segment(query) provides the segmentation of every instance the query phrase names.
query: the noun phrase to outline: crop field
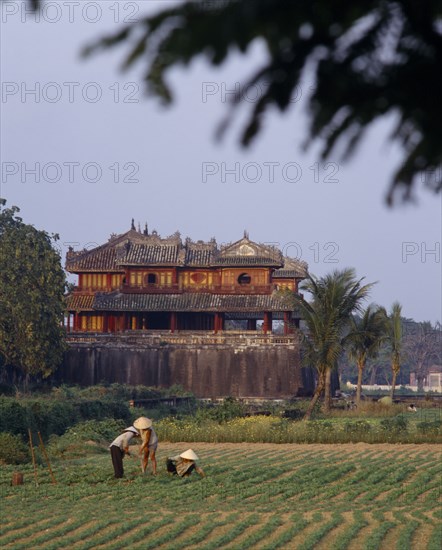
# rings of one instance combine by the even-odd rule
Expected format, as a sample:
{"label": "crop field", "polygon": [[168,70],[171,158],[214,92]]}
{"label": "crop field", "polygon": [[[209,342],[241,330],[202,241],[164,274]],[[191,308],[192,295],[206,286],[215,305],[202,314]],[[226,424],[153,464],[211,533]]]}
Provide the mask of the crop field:
{"label": "crop field", "polygon": [[[2,500],[0,543],[1,548],[88,549],[205,549],[317,549],[322,550],[419,549],[440,550],[442,515],[441,506],[442,454],[440,445],[341,444],[331,445],[162,443],[158,452],[159,476],[141,475],[139,461],[134,457],[125,459],[125,480],[114,480],[109,453],[99,450],[82,458],[53,461],[53,469],[58,482],[55,486],[43,464],[38,467],[38,486],[34,480],[32,465],[1,467],[0,482]],[[190,447],[197,452],[207,476],[204,480],[194,473],[187,479],[167,476],[164,469],[164,458]],[[16,469],[24,473],[25,485],[11,486],[12,474]]]}

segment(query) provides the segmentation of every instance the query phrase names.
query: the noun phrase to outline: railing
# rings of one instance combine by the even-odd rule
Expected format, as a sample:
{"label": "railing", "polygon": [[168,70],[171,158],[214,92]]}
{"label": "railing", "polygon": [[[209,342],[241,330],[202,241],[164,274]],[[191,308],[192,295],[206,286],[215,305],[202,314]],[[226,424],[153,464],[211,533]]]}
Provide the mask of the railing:
{"label": "railing", "polygon": [[85,285],[81,286],[74,286],[73,288],[73,292],[76,293],[83,293],[87,292],[89,293],[102,292],[110,292],[118,290],[119,287],[105,286],[100,286]]}
{"label": "railing", "polygon": [[66,341],[70,344],[88,344],[92,343],[104,345],[114,343],[125,345],[165,346],[169,344],[174,345],[224,345],[257,346],[264,344],[279,345],[294,345],[297,339],[295,335],[264,334],[257,331],[224,331],[215,333],[212,331],[176,331],[172,333],[169,331],[137,331],[133,330],[112,334],[103,333],[73,332],[66,334]]}
{"label": "railing", "polygon": [[229,295],[270,294],[277,289],[277,284],[255,285],[197,285],[185,286],[176,284],[152,284],[136,285],[124,284],[118,287],[82,286],[74,286],[74,293],[95,292],[101,292],[105,293],[119,290],[128,294],[180,294],[184,292],[195,293],[201,293],[224,294]]}
{"label": "railing", "polygon": [[126,284],[121,287],[122,292],[127,293],[144,293],[148,294],[169,293],[181,293],[185,292],[194,293],[207,293],[232,295],[251,294],[271,294],[277,286],[273,284],[261,285],[195,285],[185,286],[177,284],[170,284],[162,285],[158,284],[140,285],[134,285]]}
{"label": "railing", "polygon": [[124,284],[121,288],[122,292],[129,294],[133,293],[138,294],[160,294],[164,293],[175,294],[179,294],[183,292],[183,289],[177,284],[168,284],[164,285],[156,284],[136,285]]}

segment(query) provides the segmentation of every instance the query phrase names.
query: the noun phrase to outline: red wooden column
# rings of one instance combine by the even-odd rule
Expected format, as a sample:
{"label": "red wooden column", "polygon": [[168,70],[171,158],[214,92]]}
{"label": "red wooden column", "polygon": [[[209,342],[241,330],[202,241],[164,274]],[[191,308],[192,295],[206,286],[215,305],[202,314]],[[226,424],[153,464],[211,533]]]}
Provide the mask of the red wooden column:
{"label": "red wooden column", "polygon": [[108,315],[109,314],[105,313],[103,315],[103,332],[105,333],[109,331],[109,320]]}
{"label": "red wooden column", "polygon": [[174,333],[177,327],[177,316],[176,312],[171,312],[170,315],[170,329],[171,333]]}
{"label": "red wooden column", "polygon": [[214,329],[215,335],[218,332],[219,328],[219,313],[215,313],[214,320]]}
{"label": "red wooden column", "polygon": [[264,312],[264,317],[263,330],[264,334],[268,334],[267,333],[272,331],[272,313],[270,312]]}

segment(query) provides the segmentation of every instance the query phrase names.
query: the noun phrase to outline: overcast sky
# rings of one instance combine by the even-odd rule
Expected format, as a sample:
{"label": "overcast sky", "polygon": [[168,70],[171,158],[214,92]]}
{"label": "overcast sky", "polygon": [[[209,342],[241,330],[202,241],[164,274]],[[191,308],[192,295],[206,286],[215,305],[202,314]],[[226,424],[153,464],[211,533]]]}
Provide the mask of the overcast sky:
{"label": "overcast sky", "polygon": [[175,94],[174,106],[164,109],[157,100],[144,97],[141,80],[143,65],[123,74],[118,68],[128,50],[123,46],[83,61],[79,56],[81,47],[107,32],[117,31],[126,18],[138,19],[144,13],[157,11],[165,2],[118,2],[98,2],[73,3],[49,2],[38,22],[35,15],[27,14],[25,1],[2,4],[1,41],[1,169],[1,196],[20,208],[23,219],[39,228],[59,234],[63,258],[70,243],[77,249],[104,243],[111,234],[128,231],[132,218],[165,236],[178,231],[194,240],[215,238],[219,244],[239,240],[246,228],[252,240],[277,244],[287,255],[308,261],[310,272],[320,276],[336,268],[355,267],[358,276],[378,282],[372,293],[372,300],[389,308],[396,299],[402,303],[404,316],[420,320],[441,320],[441,198],[419,189],[417,204],[391,209],[384,204],[388,183],[401,158],[399,148],[387,140],[394,119],[387,119],[373,126],[354,157],[344,165],[336,155],[327,165],[319,160],[317,146],[305,152],[300,148],[306,134],[305,99],[313,82],[306,81],[293,99],[293,110],[282,115],[274,111],[266,119],[264,130],[248,150],[239,148],[239,131],[260,90],[253,91],[221,143],[214,140],[215,129],[228,110],[228,91],[242,85],[266,57],[262,44],[256,43],[246,56],[233,55],[228,64],[215,71],[202,59],[183,69],[172,71],[169,79]]}

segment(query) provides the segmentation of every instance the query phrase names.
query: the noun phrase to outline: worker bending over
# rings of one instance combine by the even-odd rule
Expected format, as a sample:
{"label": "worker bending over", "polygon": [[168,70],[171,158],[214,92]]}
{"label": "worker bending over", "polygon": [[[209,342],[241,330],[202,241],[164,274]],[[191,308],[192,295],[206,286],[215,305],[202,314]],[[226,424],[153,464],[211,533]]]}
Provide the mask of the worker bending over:
{"label": "worker bending over", "polygon": [[166,466],[168,473],[175,474],[181,477],[187,477],[195,470],[201,477],[205,477],[204,471],[200,467],[196,465],[196,461],[200,459],[192,449],[188,449],[188,450],[178,455],[172,457],[168,457],[166,461]]}

